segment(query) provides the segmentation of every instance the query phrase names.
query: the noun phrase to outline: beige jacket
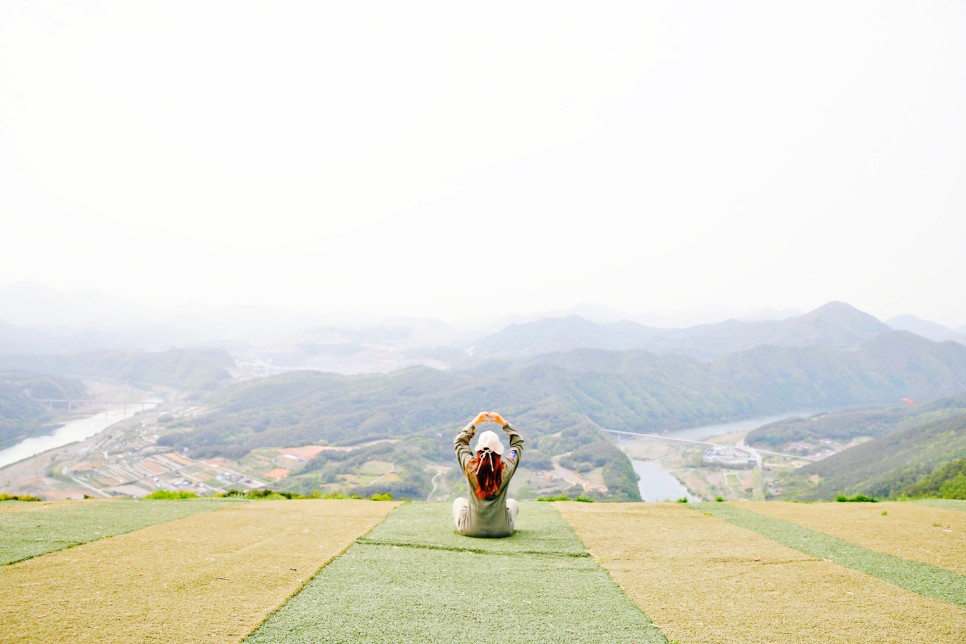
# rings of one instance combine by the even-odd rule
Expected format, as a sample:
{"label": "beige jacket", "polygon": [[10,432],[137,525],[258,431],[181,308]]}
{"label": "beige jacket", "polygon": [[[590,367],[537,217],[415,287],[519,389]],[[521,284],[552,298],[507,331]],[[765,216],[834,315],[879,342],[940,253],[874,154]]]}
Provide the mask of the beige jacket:
{"label": "beige jacket", "polygon": [[478,498],[475,493],[476,481],[473,472],[466,473],[466,465],[475,456],[469,444],[477,430],[473,424],[467,425],[455,438],[454,447],[461,470],[467,479],[469,507],[465,519],[461,524],[459,530],[463,535],[479,537],[508,537],[513,531],[513,524],[506,505],[508,487],[521,459],[524,442],[517,430],[508,423],[502,427],[509,439],[509,447],[501,457],[504,464],[503,476],[497,494],[485,499]]}

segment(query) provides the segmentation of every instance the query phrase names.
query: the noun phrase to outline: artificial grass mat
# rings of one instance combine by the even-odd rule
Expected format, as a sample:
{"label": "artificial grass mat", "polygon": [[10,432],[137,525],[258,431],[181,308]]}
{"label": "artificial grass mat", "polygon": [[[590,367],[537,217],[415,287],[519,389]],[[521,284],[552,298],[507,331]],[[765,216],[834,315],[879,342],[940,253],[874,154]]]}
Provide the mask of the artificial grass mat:
{"label": "artificial grass mat", "polygon": [[962,512],[966,512],[966,500],[952,499],[922,499],[913,501],[913,503],[944,509],[955,510]]}
{"label": "artificial grass mat", "polygon": [[491,539],[465,537],[454,530],[450,503],[409,503],[395,511],[388,520],[357,542],[373,545],[392,545],[431,549],[477,552],[483,554],[546,554],[585,557],[589,556],[580,540],[549,503],[525,503],[526,513],[521,511],[514,534],[509,537]]}
{"label": "artificial grass mat", "polygon": [[307,583],[323,566],[343,552],[357,538],[382,520],[396,504],[359,500],[312,500],[271,500],[231,504],[216,512],[200,513],[6,566],[0,572],[0,642],[96,642],[236,642],[252,631]]}
{"label": "artificial grass mat", "polygon": [[966,575],[966,513],[914,503],[902,502],[803,503],[799,502],[743,501],[735,507],[789,522],[871,550],[926,564]]}
{"label": "artificial grass mat", "polygon": [[153,525],[247,501],[227,499],[189,499],[176,501],[134,500],[87,500],[0,513],[0,566],[111,536],[118,535]]}
{"label": "artificial grass mat", "polygon": [[966,608],[966,576],[953,571],[871,550],[847,541],[786,521],[722,503],[688,504],[693,509],[706,513],[737,526],[751,530],[771,540],[799,551],[876,577],[910,591]]}
{"label": "artificial grass mat", "polygon": [[453,528],[450,503],[409,503],[397,509],[367,536],[359,539],[348,552],[328,565],[297,595],[247,639],[252,642],[303,641],[349,642],[454,641],[483,639],[497,641],[667,642],[666,638],[585,551],[573,531],[549,504],[522,503],[515,535],[504,539],[475,539],[458,535]]}
{"label": "artificial grass mat", "polygon": [[908,591],[886,581],[795,550],[745,528],[691,509],[692,503],[585,503],[563,502],[554,504],[587,546],[590,552],[670,639],[693,643],[739,642],[745,644],[859,642],[906,644],[913,642],[962,642],[962,633],[966,632],[966,612],[945,602]]}

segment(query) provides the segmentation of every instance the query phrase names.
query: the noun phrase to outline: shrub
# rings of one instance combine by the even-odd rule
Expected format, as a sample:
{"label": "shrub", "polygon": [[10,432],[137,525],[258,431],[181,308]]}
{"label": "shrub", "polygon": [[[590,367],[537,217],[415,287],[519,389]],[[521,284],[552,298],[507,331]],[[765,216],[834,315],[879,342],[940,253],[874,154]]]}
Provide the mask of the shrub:
{"label": "shrub", "polygon": [[687,502],[688,504],[688,498],[686,497],[682,497],[675,502],[680,503],[686,504]]}
{"label": "shrub", "polygon": [[875,498],[859,494],[852,497],[848,497],[840,494],[835,497],[835,502],[867,502],[874,503],[879,501]]}
{"label": "shrub", "polygon": [[580,495],[574,499],[574,501],[579,502],[591,503],[595,502],[595,499],[588,497],[589,496]]}
{"label": "shrub", "polygon": [[371,496],[369,500],[376,501],[392,501],[392,495],[389,493],[376,493]]}
{"label": "shrub", "polygon": [[716,496],[715,498],[715,502],[724,502],[724,498],[721,496]]}
{"label": "shrub", "polygon": [[22,495],[11,495],[4,493],[0,493],[0,501],[8,501],[35,502],[42,501],[41,498],[26,494]]}
{"label": "shrub", "polygon": [[256,500],[269,500],[290,499],[298,497],[295,493],[286,491],[274,491],[269,488],[263,488],[265,489],[251,490],[246,493],[246,498]]}
{"label": "shrub", "polygon": [[537,497],[536,501],[543,502],[568,501],[570,500],[570,497],[566,495],[558,495],[554,496]]}
{"label": "shrub", "polygon": [[142,498],[152,500],[178,500],[194,498],[198,498],[198,495],[192,492],[181,490],[177,491],[173,491],[165,489],[159,489]]}

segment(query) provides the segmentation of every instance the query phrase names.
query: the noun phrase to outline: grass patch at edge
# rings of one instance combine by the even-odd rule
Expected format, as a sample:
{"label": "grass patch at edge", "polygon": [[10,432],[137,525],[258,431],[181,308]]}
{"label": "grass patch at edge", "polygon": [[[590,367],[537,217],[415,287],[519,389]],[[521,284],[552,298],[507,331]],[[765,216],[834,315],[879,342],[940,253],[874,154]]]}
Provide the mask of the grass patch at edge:
{"label": "grass patch at edge", "polygon": [[720,503],[702,503],[691,505],[692,509],[708,514],[737,526],[748,529],[776,542],[799,551],[876,577],[910,591],[966,608],[966,576],[953,571],[871,550],[847,541],[790,522]]}
{"label": "grass patch at edge", "polygon": [[17,562],[100,539],[122,534],[153,525],[178,519],[198,513],[211,511],[239,502],[228,500],[189,499],[181,502],[130,500],[97,500],[79,501],[23,512],[0,512],[0,532],[4,536],[0,541],[0,566]]}
{"label": "grass patch at edge", "polygon": [[918,499],[909,502],[936,508],[960,511],[961,512],[966,512],[966,500],[944,499]]}

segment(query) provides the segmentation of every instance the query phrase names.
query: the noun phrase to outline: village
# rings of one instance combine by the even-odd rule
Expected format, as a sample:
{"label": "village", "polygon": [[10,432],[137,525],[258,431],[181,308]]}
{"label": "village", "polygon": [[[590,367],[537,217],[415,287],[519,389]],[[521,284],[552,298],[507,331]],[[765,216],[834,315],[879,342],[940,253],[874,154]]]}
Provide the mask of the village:
{"label": "village", "polygon": [[758,459],[748,450],[739,447],[727,446],[724,445],[711,447],[705,450],[703,454],[703,463],[707,465],[715,465],[732,468],[749,468],[753,467],[758,463]]}

